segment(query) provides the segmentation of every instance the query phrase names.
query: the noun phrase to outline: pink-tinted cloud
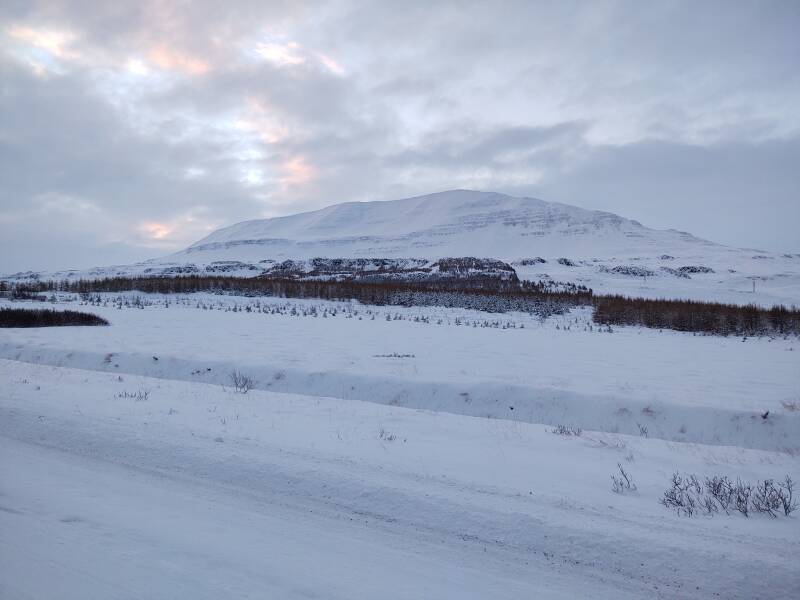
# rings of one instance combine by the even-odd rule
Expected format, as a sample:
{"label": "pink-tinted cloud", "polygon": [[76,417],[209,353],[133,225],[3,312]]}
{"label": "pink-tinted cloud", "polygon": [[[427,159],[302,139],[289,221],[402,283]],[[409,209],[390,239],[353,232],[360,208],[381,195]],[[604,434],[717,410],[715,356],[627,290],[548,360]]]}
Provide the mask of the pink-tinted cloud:
{"label": "pink-tinted cloud", "polygon": [[181,72],[190,75],[202,75],[208,72],[211,67],[209,63],[201,58],[180,50],[163,44],[159,44],[149,50],[147,54],[150,62],[162,69]]}
{"label": "pink-tinted cloud", "polygon": [[346,72],[343,66],[331,57],[323,53],[317,53],[317,57],[322,64],[332,73],[340,77],[346,75]]}
{"label": "pink-tinted cloud", "polygon": [[166,238],[175,231],[174,227],[165,223],[152,221],[148,221],[141,224],[138,228],[139,232],[146,238],[152,240],[162,240]]}
{"label": "pink-tinted cloud", "polygon": [[297,155],[283,162],[281,166],[283,174],[280,180],[285,186],[301,185],[306,184],[314,180],[317,175],[317,169],[309,163],[307,158],[301,155]]}

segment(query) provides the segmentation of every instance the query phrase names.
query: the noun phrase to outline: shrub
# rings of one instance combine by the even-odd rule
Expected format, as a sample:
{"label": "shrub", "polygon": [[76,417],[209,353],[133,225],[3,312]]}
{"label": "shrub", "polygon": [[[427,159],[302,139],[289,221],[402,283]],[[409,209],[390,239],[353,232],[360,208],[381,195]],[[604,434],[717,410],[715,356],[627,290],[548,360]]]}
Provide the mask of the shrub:
{"label": "shrub", "polygon": [[797,509],[798,505],[797,501],[794,499],[793,494],[794,485],[792,479],[787,475],[784,480],[784,481],[779,484],[779,496],[784,513],[787,516]]}
{"label": "shrub", "polygon": [[729,515],[733,509],[748,518],[751,512],[764,513],[776,518],[782,509],[787,517],[797,508],[797,503],[793,496],[794,483],[788,475],[783,482],[777,484],[771,479],[760,480],[754,485],[737,478],[735,482],[726,476],[706,477],[702,487],[695,475],[675,472],[672,477],[671,484],[659,502],[666,507],[675,510],[680,515],[691,516],[701,509],[710,515],[723,511]]}
{"label": "shrub", "polygon": [[379,440],[390,442],[397,440],[397,435],[388,431],[384,429],[380,429],[378,436]]}
{"label": "shrub", "polygon": [[749,515],[750,497],[752,493],[752,485],[744,482],[737,478],[737,481],[734,487],[734,505],[737,510],[747,518]]}
{"label": "shrub", "polygon": [[779,495],[779,489],[774,483],[772,479],[765,479],[756,485],[751,501],[753,509],[757,512],[769,514],[773,518],[777,516],[777,511],[781,510],[782,504]]}
{"label": "shrub", "polygon": [[255,386],[255,380],[251,377],[244,374],[240,371],[235,369],[229,373],[229,377],[235,392],[245,394]]}
{"label": "shrub", "polygon": [[729,508],[733,500],[734,490],[734,486],[727,476],[713,476],[715,477],[705,479],[705,489],[708,496],[715,501],[726,514],[729,514]]}
{"label": "shrub", "polygon": [[25,328],[36,327],[67,326],[86,326],[109,325],[108,321],[94,314],[68,310],[64,311],[59,311],[44,309],[28,309],[0,308],[0,327],[8,328],[15,327]]}
{"label": "shrub", "polygon": [[660,501],[665,507],[673,509],[680,515],[692,516],[698,507],[698,501],[701,491],[699,483],[694,475],[683,476],[677,472],[672,475],[671,486],[665,491],[664,495]]}
{"label": "shrub", "polygon": [[133,392],[124,391],[117,394],[118,398],[128,399],[132,399],[137,402],[141,402],[149,400],[150,390],[140,389],[139,391]]}
{"label": "shrub", "polygon": [[551,430],[551,433],[564,436],[572,436],[579,437],[582,433],[582,429],[578,427],[568,426],[562,424],[558,424],[555,428]]}
{"label": "shrub", "polygon": [[631,491],[636,491],[637,487],[633,481],[631,475],[624,470],[620,462],[618,465],[619,475],[611,474],[612,484],[612,491],[619,494]]}

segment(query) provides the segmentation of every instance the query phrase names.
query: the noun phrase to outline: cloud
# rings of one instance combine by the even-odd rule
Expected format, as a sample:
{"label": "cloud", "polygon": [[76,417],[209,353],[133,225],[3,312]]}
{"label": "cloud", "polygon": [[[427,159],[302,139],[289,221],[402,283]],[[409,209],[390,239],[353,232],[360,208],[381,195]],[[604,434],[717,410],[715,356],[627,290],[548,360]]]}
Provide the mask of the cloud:
{"label": "cloud", "polygon": [[800,84],[795,61],[800,52],[798,4],[776,1],[754,4],[671,2],[655,6],[625,1],[582,3],[507,2],[501,5],[406,3],[401,11],[382,2],[315,3],[242,1],[229,5],[200,1],[191,5],[153,0],[137,3],[43,0],[5,4],[0,10],[0,244],[0,270],[26,268],[47,244],[62,262],[90,260],[94,246],[98,264],[113,256],[143,257],[180,248],[218,226],[245,219],[284,214],[348,200],[388,199],[460,186],[514,192],[619,212],[655,227],[677,227],[727,243],[797,251],[800,240],[789,224],[797,220],[798,179],[793,164],[800,132]]}
{"label": "cloud", "polygon": [[579,199],[589,207],[616,212],[649,224],[655,223],[662,227],[686,230],[721,243],[739,247],[754,247],[777,251],[796,250],[800,245],[796,223],[800,222],[800,177],[796,157],[800,155],[800,136],[754,143],[744,142],[721,142],[709,145],[694,145],[650,140],[622,146],[588,147],[584,155],[563,172],[547,178],[528,191],[556,200],[574,204]]}

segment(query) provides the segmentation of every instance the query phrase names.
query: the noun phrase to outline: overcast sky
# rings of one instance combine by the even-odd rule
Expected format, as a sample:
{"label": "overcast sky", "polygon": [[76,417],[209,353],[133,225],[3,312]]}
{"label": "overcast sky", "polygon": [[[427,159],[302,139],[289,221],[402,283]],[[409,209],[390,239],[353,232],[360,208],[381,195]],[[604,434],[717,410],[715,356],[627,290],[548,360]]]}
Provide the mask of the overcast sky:
{"label": "overcast sky", "polygon": [[0,5],[0,271],[104,265],[158,256],[185,246],[224,224],[318,208],[341,201],[391,199],[454,188],[500,191],[615,212],[655,228],[677,228],[726,244],[780,251],[800,251],[800,7],[799,1],[647,2],[344,2],[318,3],[251,1],[236,2],[4,0]]}

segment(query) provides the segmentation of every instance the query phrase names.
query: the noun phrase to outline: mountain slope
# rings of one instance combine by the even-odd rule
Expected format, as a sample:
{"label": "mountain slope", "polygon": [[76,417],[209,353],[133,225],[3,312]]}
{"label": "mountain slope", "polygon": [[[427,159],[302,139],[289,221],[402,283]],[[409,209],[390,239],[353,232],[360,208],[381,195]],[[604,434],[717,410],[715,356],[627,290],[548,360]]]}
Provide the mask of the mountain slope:
{"label": "mountain slope", "polygon": [[455,190],[395,201],[339,204],[315,211],[277,218],[248,221],[218,230],[172,257],[190,257],[193,262],[203,262],[212,257],[216,260],[248,260],[322,257],[413,257],[436,258],[451,256],[478,256],[512,260],[538,255],[553,256],[569,255],[606,257],[636,253],[658,252],[660,248],[689,247],[700,251],[716,245],[677,231],[656,231],[614,214],[529,198],[519,198],[497,193]]}
{"label": "mountain slope", "polygon": [[520,279],[561,281],[584,285],[600,292],[649,297],[674,297],[740,303],[800,305],[800,254],[777,254],[723,246],[676,230],[656,230],[614,214],[529,198],[519,198],[497,193],[455,190],[400,200],[338,204],[314,211],[276,218],[248,221],[222,228],[178,253],[137,264],[53,273],[18,273],[5,278],[10,280],[95,278],[128,275],[169,276],[190,274],[252,276],[288,269],[310,272],[317,270],[315,259],[326,259],[330,265],[361,264],[403,270],[410,264],[430,269],[443,257],[471,257],[498,259],[512,265]]}

